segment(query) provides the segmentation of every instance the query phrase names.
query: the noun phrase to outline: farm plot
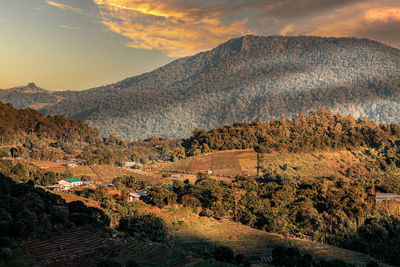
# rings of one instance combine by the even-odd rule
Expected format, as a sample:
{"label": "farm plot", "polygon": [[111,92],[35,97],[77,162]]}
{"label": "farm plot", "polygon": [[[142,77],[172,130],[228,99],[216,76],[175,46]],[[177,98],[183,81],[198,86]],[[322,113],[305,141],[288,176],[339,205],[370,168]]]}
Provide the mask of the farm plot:
{"label": "farm plot", "polygon": [[188,172],[193,173],[204,172],[212,169],[212,158],[211,153],[207,153],[207,154],[200,155],[193,158],[193,159],[190,163],[188,170]]}
{"label": "farm plot", "polygon": [[77,177],[78,178],[84,176],[89,177],[96,181],[97,180],[99,180],[99,178],[93,171],[90,167],[86,166],[78,166],[76,167],[67,169],[72,173],[73,177]]}
{"label": "farm plot", "polygon": [[220,176],[233,177],[237,175],[243,175],[237,156],[237,153],[227,152],[215,152],[217,153],[212,153],[212,168],[213,174]]}
{"label": "farm plot", "polygon": [[194,158],[188,158],[174,162],[169,163],[163,166],[161,169],[162,172],[182,173],[187,173],[189,169],[191,163],[193,159]]}
{"label": "farm plot", "polygon": [[110,182],[115,178],[121,176],[125,176],[132,175],[135,173],[134,172],[123,168],[111,166],[109,165],[96,165],[90,167],[95,174],[103,181],[106,182]]}
{"label": "farm plot", "polygon": [[240,153],[237,153],[237,158],[244,176],[255,177],[257,176],[257,154],[255,151],[247,150],[249,151],[244,151]]}
{"label": "farm plot", "polygon": [[105,258],[113,257],[119,250],[120,245],[108,239],[99,231],[82,229],[71,233],[65,233],[47,240],[39,240],[29,241],[20,245],[35,259],[33,260],[41,266],[83,266],[89,266]]}

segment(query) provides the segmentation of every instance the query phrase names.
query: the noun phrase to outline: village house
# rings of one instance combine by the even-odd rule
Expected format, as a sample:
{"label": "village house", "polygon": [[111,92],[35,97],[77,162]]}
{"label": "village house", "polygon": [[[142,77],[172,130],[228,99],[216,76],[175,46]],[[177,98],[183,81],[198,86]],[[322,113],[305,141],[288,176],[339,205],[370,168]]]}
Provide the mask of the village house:
{"label": "village house", "polygon": [[77,164],[74,162],[66,162],[66,167],[71,168],[77,167]]}
{"label": "village house", "polygon": [[400,195],[398,195],[391,193],[377,193],[375,199],[377,204],[378,203],[384,201],[400,201]]}
{"label": "village house", "polygon": [[173,178],[181,178],[182,175],[180,174],[175,174],[170,176]]}
{"label": "village house", "polygon": [[139,167],[143,165],[137,162],[131,161],[133,162],[125,162],[125,167],[130,167],[131,168],[137,166]]}
{"label": "village house", "polygon": [[107,188],[114,189],[115,189],[115,188],[114,184],[110,183],[101,183],[100,185]]}
{"label": "village house", "polygon": [[46,187],[48,190],[57,191],[57,192],[69,190],[72,187],[68,184],[56,184],[54,185],[48,186]]}
{"label": "village house", "polygon": [[134,192],[130,192],[128,196],[128,202],[138,201],[142,199],[142,200],[149,196],[150,195],[146,192],[148,191],[132,191]]}
{"label": "village house", "polygon": [[58,184],[63,185],[70,185],[71,189],[73,187],[75,187],[83,185],[83,182],[80,180],[76,178],[68,178],[66,179],[60,180],[58,183]]}

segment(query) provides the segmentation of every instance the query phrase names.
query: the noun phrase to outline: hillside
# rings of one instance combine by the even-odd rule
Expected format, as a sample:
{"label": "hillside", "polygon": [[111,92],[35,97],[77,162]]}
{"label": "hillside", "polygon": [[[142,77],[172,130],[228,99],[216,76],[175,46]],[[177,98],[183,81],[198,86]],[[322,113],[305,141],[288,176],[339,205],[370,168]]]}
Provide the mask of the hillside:
{"label": "hillside", "polygon": [[[284,117],[292,117],[301,112],[322,108],[346,114],[351,113],[356,117],[365,115],[376,122],[399,122],[400,50],[367,39],[345,38],[297,37],[272,37],[246,36],[228,41],[212,50],[189,57],[179,59],[156,70],[109,85],[80,92],[51,92],[40,111],[46,114],[62,114],[72,119],[80,119],[99,129],[103,136],[114,134],[126,139],[141,139],[151,136],[187,137],[194,127],[209,129],[236,122],[248,122],[258,117],[263,121]],[[21,101],[22,97],[15,99],[3,91],[0,100],[12,102]],[[27,101],[17,102],[22,106],[33,106],[31,94]],[[44,103],[38,99],[36,103]]]}

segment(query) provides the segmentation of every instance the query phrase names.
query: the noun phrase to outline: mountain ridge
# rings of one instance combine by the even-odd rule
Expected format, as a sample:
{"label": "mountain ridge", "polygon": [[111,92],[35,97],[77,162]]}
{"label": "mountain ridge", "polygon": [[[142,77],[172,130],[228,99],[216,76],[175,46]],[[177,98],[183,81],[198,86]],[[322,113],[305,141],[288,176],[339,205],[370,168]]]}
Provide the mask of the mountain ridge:
{"label": "mountain ridge", "polygon": [[[103,136],[115,134],[126,139],[141,139],[153,136],[187,137],[194,127],[209,129],[236,122],[249,122],[257,117],[265,121],[282,117],[293,117],[299,113],[322,108],[347,114],[351,113],[357,117],[366,116],[378,122],[400,122],[399,106],[400,71],[400,50],[368,39],[323,37],[294,37],[274,36],[266,37],[249,35],[230,40],[209,51],[201,52],[193,56],[178,59],[153,71],[125,79],[109,85],[78,92],[69,91],[49,93],[58,100],[53,100],[39,109],[43,114],[62,114],[71,119],[80,119],[99,129]],[[0,102],[4,100],[0,94]]]}

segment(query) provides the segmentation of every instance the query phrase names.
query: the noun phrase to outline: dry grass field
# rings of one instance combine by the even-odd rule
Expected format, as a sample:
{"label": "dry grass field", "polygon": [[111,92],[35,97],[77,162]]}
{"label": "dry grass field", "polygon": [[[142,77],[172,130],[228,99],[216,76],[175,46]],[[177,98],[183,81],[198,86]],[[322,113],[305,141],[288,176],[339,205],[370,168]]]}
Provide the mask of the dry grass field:
{"label": "dry grass field", "polygon": [[121,176],[125,176],[132,175],[134,172],[130,170],[124,168],[111,166],[109,165],[95,165],[90,167],[92,170],[102,181],[106,182],[110,182],[115,178]]}
{"label": "dry grass field", "polygon": [[194,173],[203,172],[208,170],[212,170],[212,154],[214,153],[208,153],[206,154],[205,154],[194,157],[190,163],[189,168],[186,170],[190,173]]}

